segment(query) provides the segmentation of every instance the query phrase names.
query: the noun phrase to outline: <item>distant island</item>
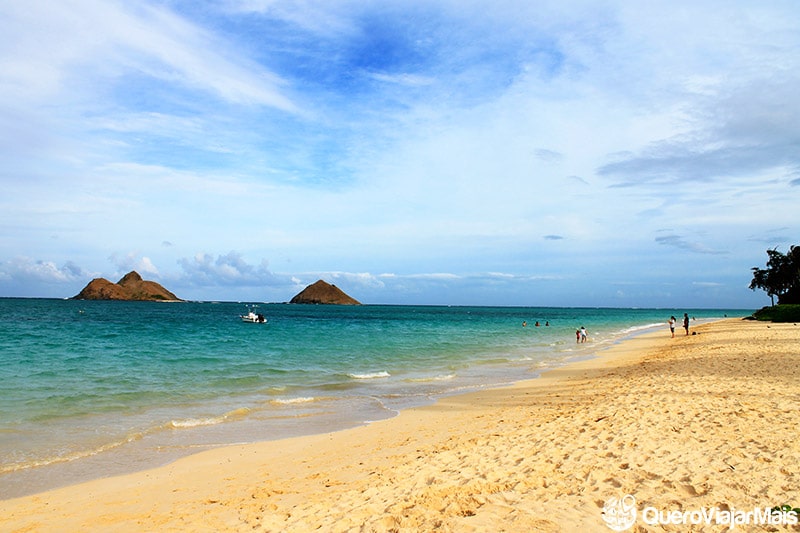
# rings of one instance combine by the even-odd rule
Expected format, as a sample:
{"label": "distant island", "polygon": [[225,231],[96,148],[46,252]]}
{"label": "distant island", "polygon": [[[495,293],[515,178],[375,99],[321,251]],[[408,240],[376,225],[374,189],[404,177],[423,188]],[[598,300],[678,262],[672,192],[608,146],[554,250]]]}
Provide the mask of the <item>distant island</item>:
{"label": "distant island", "polygon": [[104,278],[95,278],[77,295],[72,298],[78,300],[116,300],[139,301],[183,301],[174,294],[156,282],[144,280],[136,271],[131,271],[115,284]]}
{"label": "distant island", "polygon": [[307,304],[324,304],[347,305],[361,305],[361,303],[348,295],[334,285],[329,284],[322,280],[320,280],[308,286],[290,300],[290,303]]}

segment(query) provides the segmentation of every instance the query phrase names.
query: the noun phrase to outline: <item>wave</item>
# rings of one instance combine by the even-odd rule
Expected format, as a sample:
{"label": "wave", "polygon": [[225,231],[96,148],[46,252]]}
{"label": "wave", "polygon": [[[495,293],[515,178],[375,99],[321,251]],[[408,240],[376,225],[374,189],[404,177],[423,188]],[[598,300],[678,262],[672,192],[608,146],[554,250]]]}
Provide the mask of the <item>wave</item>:
{"label": "wave", "polygon": [[353,379],[368,379],[387,378],[391,376],[388,372],[384,371],[379,372],[369,373],[348,373],[347,376]]}
{"label": "wave", "polygon": [[162,431],[188,429],[218,424],[243,418],[251,412],[250,408],[243,407],[232,410],[220,416],[199,418],[175,419],[163,424],[133,432],[109,442],[92,448],[77,450],[61,455],[53,455],[21,462],[0,464],[0,474],[4,474],[34,468],[70,462],[98,455],[140,440]]}
{"label": "wave", "polygon": [[181,429],[199,427],[219,424],[225,421],[224,415],[219,417],[215,417],[194,419],[172,420],[165,426],[170,429]]}
{"label": "wave", "polygon": [[194,418],[179,420],[172,420],[164,426],[167,429],[181,429],[199,427],[219,424],[230,420],[243,418],[252,411],[248,408],[238,408],[222,415],[214,417],[200,418]]}
{"label": "wave", "polygon": [[282,405],[288,405],[306,403],[310,403],[318,400],[314,397],[295,397],[297,398],[275,399],[270,401],[271,404]]}
{"label": "wave", "polygon": [[455,374],[449,374],[445,375],[441,375],[425,377],[417,378],[408,378],[403,381],[414,383],[434,382],[451,380],[455,378]]}
{"label": "wave", "polygon": [[91,449],[79,450],[62,455],[51,456],[33,460],[29,460],[25,462],[0,464],[0,474],[4,474],[40,467],[48,466],[61,463],[65,463],[94,456],[114,449],[127,444],[140,440],[146,436],[147,432],[136,432],[122,439],[101,445]]}
{"label": "wave", "polygon": [[624,336],[656,328],[661,327],[666,327],[666,320],[665,322],[653,323],[643,325],[633,326],[619,331],[619,334],[624,335]]}

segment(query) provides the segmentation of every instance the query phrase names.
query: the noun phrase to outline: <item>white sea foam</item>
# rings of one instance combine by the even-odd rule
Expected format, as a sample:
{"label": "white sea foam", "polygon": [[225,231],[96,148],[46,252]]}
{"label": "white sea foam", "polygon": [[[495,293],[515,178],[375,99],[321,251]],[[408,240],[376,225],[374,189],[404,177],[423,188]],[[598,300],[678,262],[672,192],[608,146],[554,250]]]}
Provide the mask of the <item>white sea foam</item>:
{"label": "white sea foam", "polygon": [[166,425],[173,429],[181,429],[206,426],[218,424],[224,422],[225,418],[223,415],[219,417],[201,418],[195,419],[173,420]]}
{"label": "white sea foam", "polygon": [[219,424],[234,419],[240,418],[245,416],[252,411],[248,408],[240,408],[231,411],[220,416],[199,418],[192,418],[180,420],[172,420],[165,426],[170,429],[182,429],[199,427]]}
{"label": "white sea foam", "polygon": [[390,377],[389,373],[385,371],[369,373],[351,373],[347,374],[350,378],[355,379],[370,379],[385,378]]}
{"label": "white sea foam", "polygon": [[316,397],[297,397],[295,398],[274,399],[269,403],[273,403],[271,404],[286,405],[308,403],[316,401]]}
{"label": "white sea foam", "polygon": [[448,374],[446,375],[441,375],[425,377],[417,378],[409,378],[404,381],[415,383],[431,382],[446,381],[454,379],[456,377],[455,374]]}
{"label": "white sea foam", "polygon": [[663,323],[652,323],[644,325],[634,326],[621,330],[620,334],[626,335],[640,332],[660,327],[661,326],[665,326],[666,321]]}

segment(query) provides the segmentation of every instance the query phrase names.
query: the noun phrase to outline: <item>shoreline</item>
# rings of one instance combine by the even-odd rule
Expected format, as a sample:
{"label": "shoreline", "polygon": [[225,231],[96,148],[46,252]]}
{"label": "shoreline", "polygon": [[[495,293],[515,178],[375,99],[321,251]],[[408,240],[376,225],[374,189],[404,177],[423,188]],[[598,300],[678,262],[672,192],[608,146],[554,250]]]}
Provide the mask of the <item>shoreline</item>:
{"label": "shoreline", "polygon": [[[0,501],[32,495],[103,478],[126,475],[164,466],[178,460],[210,449],[268,442],[335,432],[368,425],[383,420],[394,418],[403,411],[431,405],[444,398],[482,391],[509,387],[521,381],[538,378],[544,373],[579,362],[593,359],[622,342],[640,335],[661,330],[662,324],[648,324],[620,330],[614,337],[577,345],[577,354],[562,353],[557,357],[542,361],[511,357],[503,363],[476,366],[484,376],[480,383],[462,384],[450,389],[432,390],[407,399],[404,406],[380,404],[388,415],[363,418],[343,416],[336,411],[323,409],[323,414],[312,415],[316,420],[313,426],[285,426],[278,436],[269,436],[262,430],[253,429],[260,422],[258,417],[236,417],[222,425],[204,423],[208,418],[201,418],[196,425],[186,424],[186,429],[174,434],[165,434],[158,429],[173,428],[169,423],[151,430],[138,430],[131,435],[123,436],[117,441],[101,445],[99,454],[94,450],[78,451],[76,458],[56,459],[48,464],[0,473]],[[307,397],[282,401],[276,398],[268,402],[303,407]],[[250,413],[253,407],[232,406],[234,414],[245,411]],[[213,416],[221,420],[229,418],[227,414]],[[510,370],[515,368],[518,376],[512,377]],[[183,422],[183,418],[178,417],[170,423]],[[313,403],[317,401],[316,393],[311,393]],[[328,402],[336,400],[332,397],[321,399]],[[233,439],[224,435],[237,435]],[[292,418],[292,414],[287,412],[286,417]]]}
{"label": "shoreline", "polygon": [[[662,326],[651,323],[614,331],[613,336],[572,347],[547,359],[528,358],[527,351],[506,353],[499,363],[477,365],[456,379],[455,372],[443,380],[429,377],[419,382],[431,383],[414,394],[396,398],[367,395],[348,398],[320,395],[320,391],[303,391],[300,397],[290,394],[286,401],[277,396],[260,406],[258,402],[232,403],[220,412],[193,416],[177,415],[170,421],[151,427],[143,427],[88,449],[77,448],[72,457],[49,459],[34,466],[0,473],[0,500],[12,499],[107,477],[125,475],[163,466],[205,450],[241,444],[251,444],[331,432],[362,426],[396,416],[402,411],[432,404],[443,398],[490,389],[508,387],[522,380],[535,379],[543,373],[576,362],[594,358],[621,342],[639,335],[660,330]],[[388,377],[388,372],[379,372],[372,375],[356,375],[363,384],[369,385],[371,377]],[[341,413],[335,402],[351,402],[349,410]],[[310,426],[292,419],[315,420]],[[284,413],[275,411],[274,405],[284,405]]]}
{"label": "shoreline", "polygon": [[487,528],[554,532],[566,526],[602,530],[601,511],[604,500],[622,491],[664,510],[726,505],[740,509],[755,505],[800,504],[800,475],[793,470],[800,461],[793,414],[800,388],[782,368],[790,369],[800,329],[791,324],[773,324],[727,319],[696,326],[697,335],[672,339],[664,330],[633,336],[586,359],[541,373],[540,377],[504,387],[439,398],[435,404],[406,410],[393,418],[331,433],[206,450],[157,469],[97,480],[0,502],[0,525],[3,530],[112,528],[125,531],[158,528],[236,530],[252,527],[274,530],[326,529],[336,531],[363,526],[372,532],[404,528],[453,531]]}

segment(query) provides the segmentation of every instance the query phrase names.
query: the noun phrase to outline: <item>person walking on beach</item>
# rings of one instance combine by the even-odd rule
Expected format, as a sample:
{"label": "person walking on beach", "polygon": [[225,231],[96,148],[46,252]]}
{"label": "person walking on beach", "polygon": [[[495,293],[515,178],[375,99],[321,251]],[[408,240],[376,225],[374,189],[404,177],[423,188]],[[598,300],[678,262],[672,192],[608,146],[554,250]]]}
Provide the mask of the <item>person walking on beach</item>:
{"label": "person walking on beach", "polygon": [[669,325],[671,333],[672,338],[674,338],[675,334],[675,326],[677,321],[675,317],[671,316],[669,320]]}
{"label": "person walking on beach", "polygon": [[683,322],[683,326],[685,330],[687,337],[689,334],[689,318],[687,313],[684,313]]}

